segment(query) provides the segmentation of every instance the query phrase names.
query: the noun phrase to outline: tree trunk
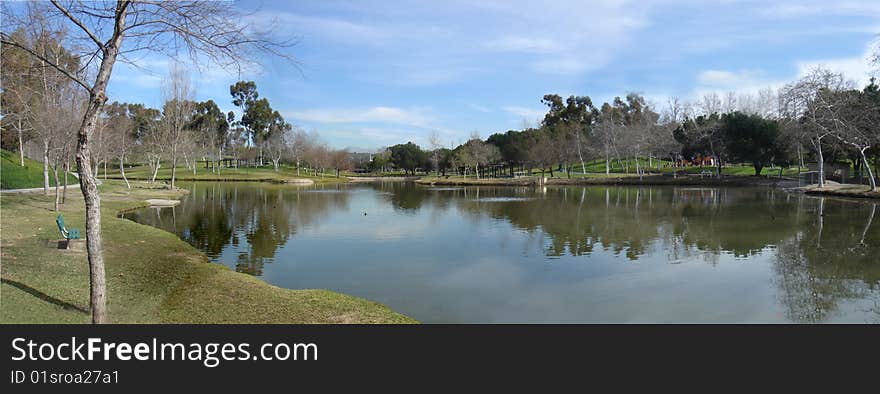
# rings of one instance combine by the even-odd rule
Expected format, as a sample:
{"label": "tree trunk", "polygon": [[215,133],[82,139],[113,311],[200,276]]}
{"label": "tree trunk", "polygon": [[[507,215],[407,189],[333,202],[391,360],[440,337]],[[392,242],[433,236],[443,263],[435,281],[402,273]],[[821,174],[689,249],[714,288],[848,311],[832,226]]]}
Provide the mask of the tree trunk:
{"label": "tree trunk", "polygon": [[635,163],[636,171],[640,181],[642,180],[642,174],[640,165],[639,160],[639,158],[638,153],[635,157]]}
{"label": "tree trunk", "polygon": [[54,212],[58,212],[59,209],[61,188],[57,186],[60,184],[58,174],[58,163],[56,159],[56,163],[53,166],[53,174],[55,182],[54,205]]}
{"label": "tree trunk", "polygon": [[823,188],[825,183],[824,181],[825,177],[824,168],[824,159],[823,152],[821,146],[821,139],[818,139],[815,145],[817,149],[818,157],[818,188]]}
{"label": "tree trunk", "polygon": [[23,141],[22,122],[20,118],[18,120],[18,138],[19,150],[20,162],[20,166],[24,167]]}
{"label": "tree trunk", "polygon": [[[100,324],[109,322],[106,304],[106,288],[101,229],[101,223],[100,198],[95,177],[91,165],[91,139],[94,133],[100,109],[106,99],[104,92],[106,88],[106,82],[109,77],[109,70],[101,83],[102,78],[100,72],[95,92],[90,95],[90,100],[81,126],[78,132],[78,142],[76,159],[79,176],[81,190],[83,194],[86,208],[86,238],[90,275],[90,306],[93,323]],[[104,63],[109,59],[105,56]]]}
{"label": "tree trunk", "polygon": [[119,164],[120,172],[125,182],[128,189],[132,189],[124,171],[124,155],[119,156]]}
{"label": "tree trunk", "polygon": [[90,273],[90,306],[93,323],[100,324],[109,322],[106,304],[106,283],[101,228],[101,205],[95,177],[89,165],[92,159],[91,144],[101,109],[107,99],[106,92],[107,85],[122,42],[126,14],[123,6],[116,18],[116,29],[112,39],[105,44],[102,60],[89,96],[89,101],[84,114],[82,123],[78,131],[78,139],[76,161],[79,174],[80,185],[86,208],[86,240]]}
{"label": "tree trunk", "polygon": [[[61,203],[63,204],[66,203],[66,197],[68,185],[69,160],[69,157],[65,157],[65,162],[63,168],[64,179],[63,182],[63,190]],[[57,183],[56,181],[56,185],[57,187]]]}
{"label": "tree trunk", "polygon": [[171,173],[170,190],[174,190],[175,186],[176,170],[177,165],[177,161],[176,157],[172,157],[171,168]]}
{"label": "tree trunk", "polygon": [[158,156],[155,161],[155,165],[153,167],[153,173],[151,177],[150,183],[155,183],[156,178],[159,170],[161,166],[160,158]]}
{"label": "tree trunk", "polygon": [[870,189],[873,192],[877,190],[876,183],[873,172],[869,163],[868,162],[864,152],[867,148],[860,149],[860,153],[865,169],[866,169],[869,181]]}
{"label": "tree trunk", "polygon": [[[760,176],[763,166],[764,165],[756,163],[754,164],[755,176]],[[780,175],[781,173],[781,165],[780,167]]]}
{"label": "tree trunk", "polygon": [[49,145],[48,140],[44,140],[43,151],[43,174],[44,193],[47,197],[49,194]]}

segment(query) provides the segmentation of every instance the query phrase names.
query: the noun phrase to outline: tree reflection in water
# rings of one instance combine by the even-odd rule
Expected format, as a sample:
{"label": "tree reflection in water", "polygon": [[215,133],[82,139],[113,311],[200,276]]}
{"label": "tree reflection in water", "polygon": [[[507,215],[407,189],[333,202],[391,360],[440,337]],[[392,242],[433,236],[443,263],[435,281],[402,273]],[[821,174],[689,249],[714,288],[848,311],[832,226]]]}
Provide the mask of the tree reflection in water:
{"label": "tree reflection in water", "polygon": [[[880,219],[875,219],[877,203],[805,196],[772,189],[683,187],[426,187],[410,183],[393,182],[362,185],[295,187],[287,185],[198,183],[187,186],[191,192],[176,209],[140,210],[124,215],[130,219],[172,231],[216,261],[231,244],[237,252],[232,263],[237,271],[259,276],[264,274],[264,264],[273,262],[280,247],[300,247],[291,238],[326,220],[331,214],[350,214],[353,199],[368,199],[395,212],[382,219],[380,226],[393,226],[425,221],[433,225],[449,224],[452,218],[463,218],[455,225],[488,231],[512,228],[516,234],[498,234],[489,244],[479,245],[481,256],[510,247],[528,247],[535,242],[545,259],[576,259],[576,264],[590,264],[594,254],[610,255],[622,263],[643,264],[660,261],[675,264],[703,261],[714,267],[723,261],[735,264],[756,264],[769,260],[770,281],[786,320],[797,322],[821,322],[845,312],[840,305],[877,313],[880,302],[880,259],[876,258],[880,243]],[[403,237],[428,239],[440,248],[456,248],[429,227],[404,233]],[[419,256],[397,256],[404,262]],[[369,247],[383,247],[381,238]],[[344,225],[358,226],[357,221],[346,221]],[[360,255],[357,260],[368,260],[373,257]],[[441,251],[433,259],[445,259]],[[369,234],[368,228],[356,234]]]}
{"label": "tree reflection in water", "polygon": [[150,211],[141,210],[125,213],[125,217],[140,223],[149,224],[177,234],[184,240],[204,252],[213,260],[219,258],[226,246],[246,244],[248,248],[240,248],[235,263],[236,271],[258,276],[262,275],[264,264],[273,262],[277,250],[302,228],[318,221],[332,211],[347,209],[349,193],[311,193],[307,191],[336,191],[334,187],[313,187],[227,183],[194,183],[186,186],[190,192],[177,207]]}

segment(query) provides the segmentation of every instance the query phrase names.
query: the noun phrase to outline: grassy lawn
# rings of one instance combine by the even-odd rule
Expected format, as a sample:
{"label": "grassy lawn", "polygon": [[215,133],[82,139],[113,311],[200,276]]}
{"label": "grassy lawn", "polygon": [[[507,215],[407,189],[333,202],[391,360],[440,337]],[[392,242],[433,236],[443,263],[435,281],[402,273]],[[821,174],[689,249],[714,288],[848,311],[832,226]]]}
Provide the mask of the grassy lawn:
{"label": "grassy lawn", "polygon": [[[42,163],[26,158],[24,167],[20,166],[19,156],[17,152],[12,152],[4,150],[0,150],[1,159],[0,160],[0,189],[34,188],[43,186],[43,172]],[[55,185],[54,178],[50,173],[50,187]],[[70,182],[76,183],[75,179]]]}
{"label": "grassy lawn", "polygon": [[[251,276],[235,272],[220,264],[210,264],[202,253],[170,233],[116,217],[119,211],[143,205],[146,198],[176,198],[178,193],[155,188],[142,182],[134,182],[131,192],[118,181],[110,181],[101,186],[103,230],[110,320],[115,323],[413,323],[413,320],[377,303],[325,290],[291,290],[273,286]],[[59,239],[51,197],[31,193],[22,195],[3,195],[0,199],[3,208],[0,247],[2,258],[0,294],[0,321],[7,323],[88,323],[91,319],[88,313],[89,285],[86,253],[49,248],[46,241]],[[62,211],[69,227],[84,229],[84,203],[79,193],[71,193]]]}
{"label": "grassy lawn", "polygon": [[[191,170],[184,167],[177,167],[176,180],[183,181],[250,181],[287,182],[297,179],[309,179],[317,183],[330,183],[345,182],[346,178],[341,173],[339,178],[335,178],[335,170],[329,170],[322,176],[317,176],[302,169],[298,175],[295,168],[288,166],[280,166],[278,172],[271,166],[257,167],[222,168],[219,173],[213,173],[208,169],[201,167],[197,169],[195,175]],[[139,166],[125,170],[128,180],[149,180],[152,176],[152,172],[148,166]],[[163,181],[170,180],[171,174],[171,168],[160,168],[156,179]],[[108,168],[107,178],[112,179],[122,179],[118,168]],[[103,167],[99,169],[99,178],[104,179]]]}
{"label": "grassy lawn", "polygon": [[[698,174],[704,171],[710,171],[714,172],[714,167],[706,166],[702,167],[696,166],[675,168],[668,166],[670,162],[667,160],[661,160],[661,168],[659,172],[665,174],[671,174],[675,172],[679,174]],[[722,168],[722,175],[750,176],[754,175],[754,166],[747,164],[736,164],[726,166]],[[635,173],[635,159],[621,160],[628,168],[629,172],[625,173],[623,167],[616,161],[611,162],[611,172],[613,176],[627,175],[631,175]],[[604,160],[594,160],[586,163],[587,172],[586,176],[591,177],[598,173],[605,174],[605,164]],[[639,162],[640,167],[652,173],[657,173],[657,160],[653,160],[649,165],[649,161],[645,159],[640,159]],[[761,172],[761,176],[779,176],[778,167],[774,168],[764,167]],[[783,177],[792,177],[798,174],[798,167],[790,167],[783,170]],[[580,163],[574,163],[572,170],[580,173],[582,169]],[[564,172],[561,174],[553,173],[558,177],[565,177]],[[572,177],[585,175],[572,173]],[[801,171],[808,171],[804,167]]]}

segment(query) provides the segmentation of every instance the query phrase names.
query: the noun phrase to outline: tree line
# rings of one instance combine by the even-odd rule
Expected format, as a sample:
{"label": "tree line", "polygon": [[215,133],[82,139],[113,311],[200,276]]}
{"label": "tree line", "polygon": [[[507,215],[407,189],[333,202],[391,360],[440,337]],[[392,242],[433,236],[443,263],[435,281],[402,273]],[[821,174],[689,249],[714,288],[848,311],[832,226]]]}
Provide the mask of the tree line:
{"label": "tree line", "polygon": [[[107,296],[101,228],[101,202],[97,179],[97,167],[101,159],[97,152],[105,139],[101,126],[108,100],[107,88],[117,62],[137,63],[138,54],[150,53],[171,58],[185,55],[195,64],[208,60],[212,66],[234,70],[245,64],[252,64],[263,54],[291,59],[282,51],[293,43],[267,35],[274,22],[260,21],[261,28],[256,28],[232,3],[211,1],[163,2],[129,0],[84,2],[80,1],[52,0],[48,2],[4,3],[0,6],[3,22],[0,37],[2,60],[2,143],[8,141],[11,134],[16,136],[22,164],[26,133],[37,134],[42,146],[36,149],[44,156],[44,181],[48,174],[49,153],[56,157],[55,162],[68,164],[72,155],[76,163],[76,171],[85,204],[86,236],[90,278],[90,307],[93,323],[108,323]],[[15,86],[17,93],[8,91]]]}
{"label": "tree line", "polygon": [[[238,110],[224,113],[213,99],[197,102],[190,76],[181,66],[173,65],[164,79],[161,108],[152,108],[142,103],[111,102],[102,106],[96,120],[90,163],[94,174],[107,176],[108,167],[119,172],[130,187],[125,171],[127,166],[144,165],[150,169],[150,181],[154,182],[163,165],[171,171],[169,187],[174,189],[179,167],[195,174],[201,168],[219,174],[223,167],[237,167],[241,165],[262,166],[270,162],[277,172],[282,163],[292,163],[299,171],[309,171],[316,176],[332,169],[339,171],[351,169],[348,151],[332,149],[315,131],[309,133],[287,121],[258,91],[254,81],[238,81],[230,86],[230,101]],[[75,130],[90,97],[59,70],[46,67],[43,60],[4,44],[2,52],[3,71],[2,76],[2,148],[19,152],[22,167],[26,155],[43,162],[45,194],[49,195],[49,176],[64,177],[70,171],[77,141]],[[41,25],[34,29],[21,28],[10,34],[16,40],[40,51],[41,56],[52,57],[72,74],[82,68],[72,53],[65,48],[63,31],[51,31]],[[63,203],[66,187],[56,194],[58,202]]]}
{"label": "tree line", "polygon": [[607,175],[615,165],[620,171],[642,175],[671,167],[674,176],[676,168],[694,165],[714,167],[714,176],[721,178],[724,165],[736,163],[751,164],[757,176],[768,166],[777,166],[781,177],[783,168],[793,166],[804,168],[809,163],[816,163],[820,188],[824,186],[826,164],[836,162],[849,163],[858,175],[867,178],[872,190],[876,190],[875,173],[880,157],[880,88],[873,77],[867,86],[858,88],[842,74],[819,67],[797,80],[777,89],[767,88],[754,94],[708,93],[690,102],[673,96],[662,106],[651,103],[641,94],[631,93],[596,106],[589,96],[545,95],[541,100],[548,110],[539,126],[493,134],[483,141],[475,132],[467,141],[452,148],[443,147],[435,133],[430,136],[430,147],[423,148],[411,142],[380,149],[367,166],[369,170],[380,171],[395,168],[410,174],[435,172],[445,176],[449,172],[478,178],[540,173],[552,177],[563,173],[570,178],[573,171],[588,172],[587,163],[602,162]]}

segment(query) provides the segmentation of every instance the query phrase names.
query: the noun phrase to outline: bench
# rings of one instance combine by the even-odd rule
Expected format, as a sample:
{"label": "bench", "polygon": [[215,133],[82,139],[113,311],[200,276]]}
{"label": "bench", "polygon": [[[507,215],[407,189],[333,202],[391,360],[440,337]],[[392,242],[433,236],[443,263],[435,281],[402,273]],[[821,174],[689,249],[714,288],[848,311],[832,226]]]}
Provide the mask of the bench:
{"label": "bench", "polygon": [[76,239],[80,239],[80,230],[75,228],[69,228],[71,229],[66,228],[64,221],[63,215],[59,214],[57,217],[56,222],[59,228],[61,235],[67,240]]}

